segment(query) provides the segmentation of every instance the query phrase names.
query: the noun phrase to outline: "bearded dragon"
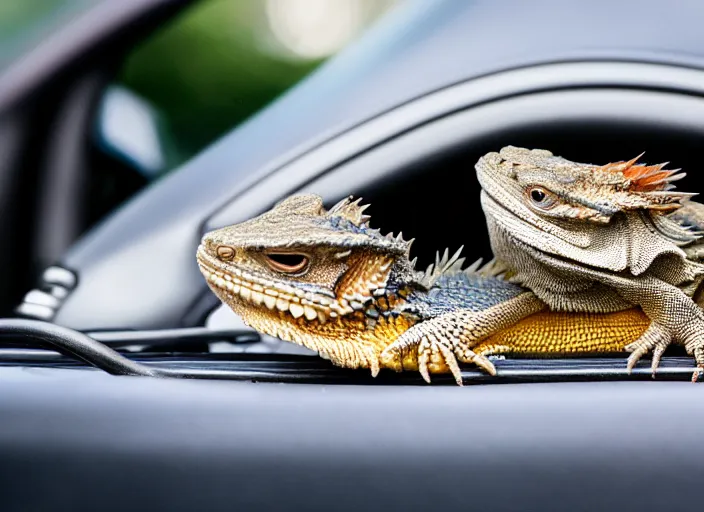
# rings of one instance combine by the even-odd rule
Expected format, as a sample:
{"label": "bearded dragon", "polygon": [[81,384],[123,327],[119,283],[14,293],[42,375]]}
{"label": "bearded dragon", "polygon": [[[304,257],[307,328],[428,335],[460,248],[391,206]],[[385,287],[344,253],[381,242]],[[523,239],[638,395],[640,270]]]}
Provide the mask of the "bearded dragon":
{"label": "bearded dragon", "polygon": [[370,217],[363,213],[367,206],[347,197],[327,211],[318,195],[296,195],[284,200],[266,213],[242,223],[211,231],[203,236],[197,252],[198,265],[212,291],[253,329],[310,348],[340,367],[369,368],[375,376],[381,368],[419,371],[428,383],[431,373],[451,372],[458,384],[462,384],[458,362],[474,363],[492,375],[497,372],[488,356],[494,354],[544,355],[614,353],[640,338],[651,323],[638,307],[606,314],[590,312],[569,313],[546,311],[534,293],[501,277],[503,266],[495,261],[480,268],[478,262],[465,268],[459,251],[451,256],[447,250],[425,271],[419,271],[409,257],[412,241],[370,228]]}
{"label": "bearded dragon", "polygon": [[[577,163],[555,156],[548,151],[506,147],[498,153],[488,153],[475,166],[482,189],[481,202],[487,221],[492,249],[496,258],[506,269],[511,281],[533,291],[521,303],[506,301],[482,319],[481,327],[459,343],[460,347],[453,346],[454,339],[445,335],[448,322],[462,322],[463,313],[459,311],[432,326],[436,333],[432,343],[445,345],[443,353],[456,353],[487,336],[506,328],[506,318],[523,318],[543,308],[556,312],[611,313],[639,307],[650,320],[649,327],[624,348],[631,353],[626,366],[630,370],[643,355],[652,351],[652,370],[654,374],[666,348],[673,342],[681,343],[695,359],[697,368],[692,377],[694,382],[704,368],[704,312],[698,304],[704,267],[699,261],[702,254],[701,230],[704,225],[704,206],[690,200],[692,194],[675,191],[673,182],[685,175],[677,170],[664,170],[665,164],[649,166],[636,163],[641,158],[601,166]],[[386,350],[398,353],[405,347],[397,342]],[[415,336],[410,342],[418,346],[423,342]]]}

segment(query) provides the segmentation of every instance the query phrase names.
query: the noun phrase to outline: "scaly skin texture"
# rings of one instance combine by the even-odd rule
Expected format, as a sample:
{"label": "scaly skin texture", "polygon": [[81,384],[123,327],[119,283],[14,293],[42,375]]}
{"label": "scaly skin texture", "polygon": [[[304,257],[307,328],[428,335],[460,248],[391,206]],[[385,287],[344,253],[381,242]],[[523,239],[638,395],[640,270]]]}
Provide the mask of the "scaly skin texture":
{"label": "scaly skin texture", "polygon": [[243,223],[206,233],[197,252],[198,264],[213,292],[255,330],[309,347],[338,365],[351,368],[369,368],[375,376],[381,368],[419,371],[429,382],[431,373],[452,372],[458,383],[462,384],[458,361],[474,363],[493,375],[496,369],[486,356],[493,354],[557,355],[622,351],[625,345],[638,339],[650,324],[648,318],[638,309],[606,314],[547,312],[534,294],[499,277],[506,269],[495,263],[462,269],[464,258],[446,253],[424,272],[416,271],[408,257],[411,242],[371,229],[359,201],[343,200],[328,211],[317,195],[292,196],[265,214]]}
{"label": "scaly skin texture", "polygon": [[[689,200],[692,194],[676,192],[672,183],[684,175],[664,169],[664,164],[649,166],[636,163],[638,159],[601,166],[571,162],[545,151],[508,147],[481,158],[476,167],[482,190],[481,198],[495,257],[509,270],[511,281],[530,289],[551,311],[611,313],[639,306],[651,321],[646,331],[626,348],[632,353],[627,365],[630,370],[642,355],[653,351],[652,369],[654,373],[665,349],[672,342],[680,343],[695,357],[698,367],[693,376],[694,381],[704,368],[704,311],[694,302],[704,275],[704,266],[697,261],[701,252],[702,206]],[[508,302],[500,314],[520,314]]]}
{"label": "scaly skin texture", "polygon": [[643,334],[650,324],[649,320],[638,308],[609,314],[563,313],[544,311],[529,316],[510,327],[498,332],[481,342],[474,348],[475,352],[482,354],[514,354],[537,357],[624,352],[625,342],[636,340]]}

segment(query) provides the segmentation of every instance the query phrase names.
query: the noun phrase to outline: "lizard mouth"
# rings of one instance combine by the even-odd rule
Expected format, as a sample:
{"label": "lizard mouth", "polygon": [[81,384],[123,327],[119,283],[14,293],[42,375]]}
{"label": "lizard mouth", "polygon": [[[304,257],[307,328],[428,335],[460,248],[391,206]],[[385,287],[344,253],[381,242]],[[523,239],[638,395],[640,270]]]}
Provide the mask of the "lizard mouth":
{"label": "lizard mouth", "polygon": [[230,263],[226,265],[219,261],[208,253],[205,247],[201,245],[198,250],[197,257],[199,268],[212,290],[224,300],[231,302],[242,302],[275,312],[288,313],[296,319],[303,318],[309,321],[317,320],[321,323],[325,323],[329,317],[333,318],[348,313],[336,300],[333,294],[325,295],[317,291],[308,291],[288,285],[237,267]]}

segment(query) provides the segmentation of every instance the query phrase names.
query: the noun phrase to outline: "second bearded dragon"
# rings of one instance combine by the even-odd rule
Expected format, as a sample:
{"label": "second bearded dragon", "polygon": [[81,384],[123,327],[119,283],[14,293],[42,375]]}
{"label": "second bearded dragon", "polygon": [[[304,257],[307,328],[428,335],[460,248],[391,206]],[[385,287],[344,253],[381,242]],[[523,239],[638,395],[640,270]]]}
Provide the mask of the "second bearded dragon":
{"label": "second bearded dragon", "polygon": [[698,368],[691,379],[695,382],[704,369],[704,312],[699,305],[704,267],[699,261],[702,255],[701,230],[704,225],[704,206],[689,200],[692,194],[675,191],[673,182],[685,175],[664,169],[664,164],[650,166],[638,164],[636,159],[599,166],[572,162],[546,151],[507,147],[496,153],[489,153],[478,161],[476,171],[482,188],[481,199],[487,221],[493,253],[512,281],[532,291],[523,301],[508,300],[489,311],[460,340],[447,334],[455,323],[464,324],[466,313],[459,311],[409,330],[385,352],[398,355],[410,346],[443,345],[442,354],[455,354],[539,310],[580,313],[612,313],[637,307],[651,320],[647,329],[623,348],[631,353],[627,365],[629,371],[644,354],[652,352],[652,372],[656,371],[662,354],[672,342],[680,344],[695,358]]}

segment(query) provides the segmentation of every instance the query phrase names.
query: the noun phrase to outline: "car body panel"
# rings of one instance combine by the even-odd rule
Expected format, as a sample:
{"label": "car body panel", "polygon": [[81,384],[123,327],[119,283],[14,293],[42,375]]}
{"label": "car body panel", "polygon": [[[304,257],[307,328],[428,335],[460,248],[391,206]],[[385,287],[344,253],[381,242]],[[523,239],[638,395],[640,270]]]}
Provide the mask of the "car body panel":
{"label": "car body panel", "polygon": [[2,370],[5,393],[0,405],[4,428],[0,429],[1,481],[8,482],[2,495],[3,510],[116,510],[154,508],[161,510],[437,510],[441,509],[540,510],[684,510],[699,499],[702,408],[696,406],[701,390],[687,383],[580,383],[445,387],[374,387],[169,381],[82,373],[79,380],[66,373],[43,378]]}

